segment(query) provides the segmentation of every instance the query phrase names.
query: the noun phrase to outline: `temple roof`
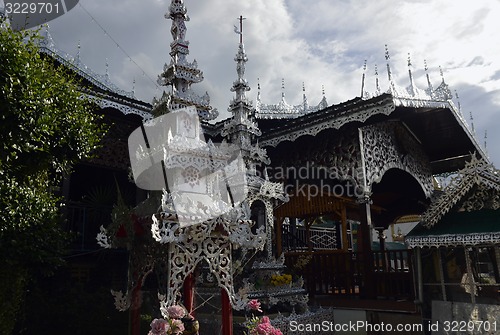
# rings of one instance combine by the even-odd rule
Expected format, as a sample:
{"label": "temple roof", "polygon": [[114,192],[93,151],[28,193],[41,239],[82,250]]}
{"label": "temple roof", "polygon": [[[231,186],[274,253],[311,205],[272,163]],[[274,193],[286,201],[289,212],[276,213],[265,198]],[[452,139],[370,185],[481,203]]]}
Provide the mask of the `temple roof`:
{"label": "temple roof", "polygon": [[422,145],[430,160],[433,174],[456,171],[464,167],[466,161],[470,159],[471,153],[477,153],[481,158],[488,160],[486,155],[473,135],[462,116],[451,100],[444,101],[416,99],[408,97],[404,98],[385,93],[368,99],[363,99],[358,97],[339,104],[333,105],[321,110],[292,119],[282,120],[259,120],[259,125],[263,133],[260,142],[261,147],[271,146],[275,147],[286,141],[294,142],[297,138],[307,135],[314,136],[326,129],[339,129],[345,125],[352,124],[365,125],[391,119],[399,119],[415,136]]}

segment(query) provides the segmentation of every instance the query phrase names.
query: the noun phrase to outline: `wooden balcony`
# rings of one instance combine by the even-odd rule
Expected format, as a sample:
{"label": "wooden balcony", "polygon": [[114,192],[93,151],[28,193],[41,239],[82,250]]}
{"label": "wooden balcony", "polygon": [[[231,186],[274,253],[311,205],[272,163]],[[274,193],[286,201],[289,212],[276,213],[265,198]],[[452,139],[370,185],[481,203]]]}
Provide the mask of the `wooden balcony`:
{"label": "wooden balcony", "polygon": [[[356,252],[347,252],[340,250],[322,250],[318,251],[300,251],[284,253],[287,266],[297,274],[303,276],[306,288],[311,299],[318,299],[319,303],[327,301],[329,305],[363,308],[363,300],[374,307],[374,301],[378,301],[386,307],[388,303],[396,310],[414,311],[415,307],[413,303],[415,296],[414,291],[411,258],[411,250],[373,251],[368,253]],[[296,264],[303,264],[306,259],[310,260],[302,268],[298,268]]]}

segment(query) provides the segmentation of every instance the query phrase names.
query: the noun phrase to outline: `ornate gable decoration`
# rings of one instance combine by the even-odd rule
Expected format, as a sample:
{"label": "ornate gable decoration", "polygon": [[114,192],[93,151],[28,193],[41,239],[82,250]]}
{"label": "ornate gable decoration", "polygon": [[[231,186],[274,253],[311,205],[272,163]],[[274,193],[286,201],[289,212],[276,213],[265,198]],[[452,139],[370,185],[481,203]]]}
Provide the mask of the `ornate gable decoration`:
{"label": "ornate gable decoration", "polygon": [[444,192],[429,208],[422,217],[421,224],[428,228],[432,227],[454,208],[460,211],[476,211],[484,209],[493,209],[495,210],[500,208],[500,171],[496,169],[490,162],[472,156],[471,162],[466,163],[465,168],[458,172],[457,176],[453,177],[450,183],[446,188]]}

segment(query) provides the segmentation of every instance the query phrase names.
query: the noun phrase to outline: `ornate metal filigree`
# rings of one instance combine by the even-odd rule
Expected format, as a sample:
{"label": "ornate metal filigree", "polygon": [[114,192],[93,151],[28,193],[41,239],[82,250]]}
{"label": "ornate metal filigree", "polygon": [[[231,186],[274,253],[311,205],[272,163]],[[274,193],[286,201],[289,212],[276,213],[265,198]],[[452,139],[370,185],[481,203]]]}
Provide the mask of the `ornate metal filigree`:
{"label": "ornate metal filigree", "polygon": [[[466,208],[473,210],[479,206],[483,207],[489,203],[492,208],[499,205],[495,197],[500,191],[500,176],[498,170],[495,169],[491,163],[472,156],[471,161],[467,162],[464,168],[457,173],[451,180],[449,184],[439,198],[433,202],[427,211],[423,214],[421,223],[425,226],[430,228],[436,224],[446,214],[457,205],[463,202],[464,209]],[[474,193],[474,187],[477,187],[479,193]],[[493,198],[489,197],[493,194]]]}
{"label": "ornate metal filigree", "polygon": [[193,272],[200,261],[205,261],[209,268],[210,272],[216,279],[218,286],[226,290],[235,309],[244,309],[246,302],[235,293],[233,283],[232,250],[236,248],[262,250],[264,246],[266,235],[263,229],[258,230],[257,234],[253,234],[250,228],[252,223],[248,218],[248,214],[243,208],[236,208],[231,212],[212,220],[208,220],[200,224],[182,228],[176,223],[174,215],[164,212],[152,218],[155,223],[152,227],[153,237],[162,244],[168,244],[169,252],[169,277],[165,299],[161,303],[163,307],[175,304],[181,288],[187,275]]}
{"label": "ornate metal filigree", "polygon": [[419,248],[428,247],[440,247],[463,246],[490,245],[496,245],[500,244],[500,232],[482,232],[484,233],[462,234],[431,235],[427,236],[414,236],[405,238],[405,242],[410,248],[421,247]]}
{"label": "ornate metal filigree", "polygon": [[172,92],[163,94],[161,98],[153,100],[153,114],[160,115],[166,112],[187,106],[196,106],[200,118],[206,121],[215,119],[218,115],[217,109],[213,109],[209,104],[210,100],[208,93],[200,96],[191,89],[191,84],[203,81],[203,72],[198,67],[196,60],[192,62],[187,62],[187,56],[189,53],[189,41],[185,40],[187,30],[185,22],[189,20],[186,8],[182,0],[172,1],[168,11],[164,17],[172,20],[171,31],[173,42],[170,43],[171,50],[170,54],[171,60],[169,64],[165,64],[163,71],[158,78],[158,84],[163,86],[172,85]]}
{"label": "ornate metal filigree", "polygon": [[280,143],[286,141],[294,141],[301,136],[308,135],[315,136],[322,131],[328,129],[338,129],[344,125],[353,122],[359,122],[363,123],[369,118],[376,114],[389,115],[395,110],[395,106],[392,100],[381,100],[370,104],[366,104],[362,106],[355,104],[350,108],[344,111],[335,113],[335,112],[328,113],[328,110],[325,111],[325,117],[320,119],[312,118],[305,119],[300,123],[300,127],[292,127],[284,132],[273,136],[273,135],[260,142],[261,146],[276,146]]}
{"label": "ornate metal filigree", "polygon": [[305,92],[305,87],[303,87],[303,100],[302,104],[296,105],[291,105],[286,102],[284,93],[282,93],[281,101],[277,104],[265,104],[261,101],[260,88],[260,83],[258,86],[258,91],[256,109],[255,115],[257,119],[292,119],[324,109],[328,107],[328,104],[323,91],[323,96],[321,101],[316,106],[309,106]]}
{"label": "ornate metal filigree", "polygon": [[407,172],[413,176],[418,182],[422,188],[426,196],[430,197],[434,190],[432,173],[429,160],[423,149],[417,141],[405,127],[401,123],[393,122],[388,123],[382,123],[366,126],[360,129],[362,136],[363,150],[366,178],[366,192],[370,192],[373,183],[380,182],[385,173],[390,169],[397,168]]}
{"label": "ornate metal filigree", "polygon": [[[334,135],[329,134],[319,134],[318,140],[305,143],[303,149],[292,152],[286,152],[286,155],[280,156],[281,167],[285,172],[287,167],[295,167],[298,172],[301,167],[312,170],[309,177],[313,179],[320,178],[331,180],[346,181],[352,182],[356,188],[362,187],[363,183],[363,177],[361,159],[361,154],[357,130],[355,127],[346,127]],[[294,176],[283,176],[289,178]]]}

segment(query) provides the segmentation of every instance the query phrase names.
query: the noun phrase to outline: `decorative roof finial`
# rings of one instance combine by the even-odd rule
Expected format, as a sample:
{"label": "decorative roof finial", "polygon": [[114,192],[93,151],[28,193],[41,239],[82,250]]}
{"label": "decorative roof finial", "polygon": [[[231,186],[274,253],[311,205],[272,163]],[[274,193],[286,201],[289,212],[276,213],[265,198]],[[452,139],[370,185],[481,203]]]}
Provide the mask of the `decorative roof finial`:
{"label": "decorative roof finial", "polygon": [[260,78],[257,78],[257,102],[259,103],[261,100],[261,91],[260,82]]}
{"label": "decorative roof finial", "polygon": [[455,90],[455,94],[457,101],[458,109],[461,114],[461,105],[459,97],[457,90]]}
{"label": "decorative roof finial", "polygon": [[75,57],[75,61],[76,65],[79,65],[81,61],[80,58],[81,44],[79,39],[77,46],[77,53]]}
{"label": "decorative roof finial", "polygon": [[133,80],[132,95],[135,96],[135,88],[136,80],[134,76]]}
{"label": "decorative roof finial", "polygon": [[427,93],[431,98],[434,90],[429,76],[428,69],[427,61],[424,58],[424,70],[426,74],[427,83],[428,85]]}
{"label": "decorative roof finial", "polygon": [[389,59],[390,61],[390,56],[387,43],[386,45],[385,43],[385,57],[387,64],[387,70],[388,78],[389,82],[392,82],[392,76],[390,68]]}
{"label": "decorative roof finial", "polygon": [[109,82],[109,67],[108,58],[105,58],[105,68],[106,66],[105,74],[105,78],[106,82]]}
{"label": "decorative roof finial", "polygon": [[284,100],[285,96],[285,87],[284,78],[282,78],[282,87],[281,85],[282,93],[282,100]]}
{"label": "decorative roof finial", "polygon": [[408,93],[413,96],[415,96],[415,90],[411,68],[412,66],[410,53],[408,53],[407,63],[408,65],[408,71],[409,75],[410,85],[408,89]]}
{"label": "decorative roof finial", "polygon": [[325,95],[325,89],[323,84],[322,86],[322,98],[319,104],[318,105],[318,109],[321,110],[328,107],[328,103],[326,98]]}
{"label": "decorative roof finial", "polygon": [[470,115],[471,129],[473,135],[475,136],[475,131],[472,111],[470,111]]}
{"label": "decorative roof finial", "polygon": [[304,114],[307,113],[308,107],[308,103],[306,95],[305,87],[305,83],[303,81],[302,85],[303,83],[302,87],[303,91],[303,102]]}
{"label": "decorative roof finial", "polygon": [[236,19],[238,19],[240,23],[239,25],[239,29],[235,24],[234,29],[235,33],[239,34],[240,38],[239,43],[242,44],[243,42],[243,26],[242,22],[247,18],[245,18],[240,15],[240,17]]}
{"label": "decorative roof finial", "polygon": [[485,130],[484,137],[484,147],[486,155],[488,154],[487,149],[487,130]]}
{"label": "decorative roof finial", "polygon": [[379,95],[380,95],[381,90],[380,88],[378,74],[378,67],[376,63],[375,66],[375,73],[376,89],[376,94]]}
{"label": "decorative roof finial", "polygon": [[365,90],[364,91],[365,81],[365,74],[367,66],[367,61],[365,58],[363,66],[362,80],[361,91],[361,98],[363,98]]}

